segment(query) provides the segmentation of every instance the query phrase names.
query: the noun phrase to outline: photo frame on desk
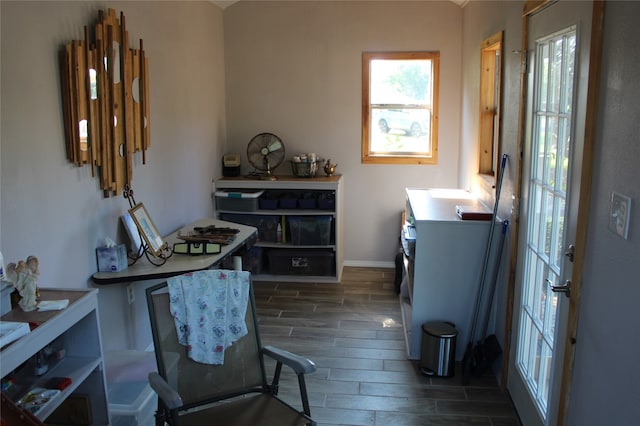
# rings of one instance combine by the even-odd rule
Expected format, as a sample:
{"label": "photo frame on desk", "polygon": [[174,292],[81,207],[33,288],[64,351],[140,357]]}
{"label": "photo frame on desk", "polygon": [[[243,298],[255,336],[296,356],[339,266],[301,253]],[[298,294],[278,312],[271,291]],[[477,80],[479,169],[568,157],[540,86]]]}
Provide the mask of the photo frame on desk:
{"label": "photo frame on desk", "polygon": [[143,246],[143,242],[137,225],[134,221],[131,214],[127,211],[121,216],[121,220],[125,228],[127,234],[131,243],[130,252],[135,253],[139,253]]}
{"label": "photo frame on desk", "polygon": [[154,257],[161,257],[163,247],[166,245],[142,202],[129,209],[129,212],[138,229],[140,234],[146,243],[149,250]]}

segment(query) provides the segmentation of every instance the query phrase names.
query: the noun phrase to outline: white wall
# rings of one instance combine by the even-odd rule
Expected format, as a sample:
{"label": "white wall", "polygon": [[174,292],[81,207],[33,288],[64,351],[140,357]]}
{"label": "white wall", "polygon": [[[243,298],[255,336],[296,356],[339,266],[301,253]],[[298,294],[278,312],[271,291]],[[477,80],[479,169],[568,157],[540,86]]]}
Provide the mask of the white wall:
{"label": "white wall", "polygon": [[[640,58],[635,54],[640,33],[637,18],[640,14],[640,2],[606,2],[600,98],[592,180],[593,185],[584,274],[580,300],[580,311],[571,396],[569,404],[569,425],[636,425],[640,416],[640,370],[636,364],[640,356],[640,333],[637,304],[640,298],[640,146],[637,117],[640,112],[640,83],[637,78],[640,73]],[[613,190],[632,197],[630,240],[623,240],[608,229],[610,196]]]}
{"label": "white wall", "polygon": [[[501,218],[513,221],[511,215],[516,167],[519,156],[517,152],[518,128],[518,115],[520,103],[520,55],[511,52],[521,50],[521,22],[522,2],[483,1],[468,3],[464,8],[463,29],[463,54],[464,62],[462,76],[462,130],[459,171],[461,186],[474,188],[474,192],[481,194],[488,205],[493,206],[495,199],[495,190],[490,185],[494,180],[487,180],[478,175],[478,154],[480,74],[480,53],[482,40],[503,30],[502,96],[503,100],[501,114],[501,153],[510,157],[504,172],[504,179],[500,197],[499,214]],[[492,326],[502,348],[506,348],[505,339],[505,327],[507,303],[507,284],[511,243],[514,239],[513,226],[503,249],[495,299],[493,303],[495,322]],[[499,360],[495,365],[498,374],[501,375]]]}
{"label": "white wall", "polygon": [[[461,8],[448,1],[410,2],[259,2],[241,1],[225,9],[225,53],[229,149],[243,155],[243,172],[252,171],[246,161],[246,147],[253,136],[267,130],[283,138],[288,159],[297,152],[315,152],[338,163],[337,172],[345,176],[345,259],[348,264],[392,264],[397,248],[401,212],[404,208],[404,188],[409,186],[426,187],[457,187],[460,132],[461,68]],[[378,165],[361,165],[361,93],[362,51],[440,50],[440,97],[439,164],[434,166]],[[290,174],[289,163],[283,163],[275,173]]]}
{"label": "white wall", "polygon": [[[219,160],[225,141],[225,126],[222,11],[209,2],[30,2],[1,1],[1,10],[1,194],[1,249],[6,263],[23,259],[32,254],[40,259],[40,285],[46,287],[91,288],[90,276],[97,270],[94,250],[107,237],[124,242],[125,234],[119,223],[119,216],[128,209],[128,202],[121,196],[104,199],[88,168],[77,168],[66,160],[58,58],[58,50],[71,40],[83,38],[83,27],[95,23],[99,10],[115,9],[117,16],[123,11],[132,46],[137,48],[139,39],[143,39],[145,52],[149,59],[151,144],[143,166],[140,154],[134,158],[133,185],[136,200],[144,203],[162,234],[167,234],[188,222],[212,215],[211,180],[220,174]],[[105,349],[131,345],[143,347],[149,343],[148,320],[140,284],[135,307],[127,305],[123,286],[101,286],[99,295]]]}

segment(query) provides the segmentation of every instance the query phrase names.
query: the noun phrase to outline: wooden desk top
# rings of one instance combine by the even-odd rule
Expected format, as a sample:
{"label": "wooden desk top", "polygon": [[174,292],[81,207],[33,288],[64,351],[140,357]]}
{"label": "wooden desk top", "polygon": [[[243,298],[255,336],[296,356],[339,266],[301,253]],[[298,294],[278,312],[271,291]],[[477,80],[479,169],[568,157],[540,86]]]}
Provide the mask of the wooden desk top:
{"label": "wooden desk top", "polygon": [[204,227],[212,225],[219,227],[229,227],[241,230],[231,244],[222,246],[221,253],[213,255],[201,255],[195,256],[179,254],[174,254],[162,265],[158,266],[151,264],[144,255],[134,264],[119,272],[97,272],[93,274],[92,278],[95,283],[100,285],[119,284],[145,280],[166,278],[188,272],[207,269],[217,265],[229,256],[233,255],[237,250],[246,245],[252,245],[257,236],[257,229],[253,227],[210,218],[194,222],[163,238],[171,248],[175,242],[182,242],[177,237],[179,232],[185,234],[189,231],[193,231],[193,227]]}

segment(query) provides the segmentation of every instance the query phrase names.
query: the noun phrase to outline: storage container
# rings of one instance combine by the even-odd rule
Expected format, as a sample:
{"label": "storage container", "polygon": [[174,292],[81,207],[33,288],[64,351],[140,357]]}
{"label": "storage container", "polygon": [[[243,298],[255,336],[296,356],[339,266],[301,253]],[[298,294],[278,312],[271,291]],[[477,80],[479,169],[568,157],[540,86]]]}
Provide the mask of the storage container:
{"label": "storage container", "polygon": [[335,208],[335,199],[319,198],[317,201],[317,205],[318,209],[323,210],[334,210]]}
{"label": "storage container", "polygon": [[258,241],[267,242],[277,242],[277,227],[282,217],[278,215],[247,215],[231,213],[222,213],[219,218],[224,221],[228,221],[255,227],[258,231]]}
{"label": "storage container", "polygon": [[335,210],[335,192],[331,191],[320,191],[317,196],[317,205],[318,209],[323,210]]}
{"label": "storage container", "polygon": [[230,211],[251,212],[256,211],[258,207],[258,198],[265,192],[261,190],[257,191],[237,191],[225,190],[215,192],[216,209],[221,211],[225,210]]}
{"label": "storage container", "polygon": [[433,376],[450,377],[454,375],[456,344],[457,331],[454,324],[450,322],[433,321],[422,324],[422,339],[420,367],[422,373],[429,376]]}
{"label": "storage container", "polygon": [[319,161],[307,162],[300,162],[290,161],[292,170],[292,174],[297,177],[306,178],[312,178],[316,176],[318,169],[319,165]]}
{"label": "storage container", "polygon": [[255,275],[261,274],[263,270],[264,259],[264,251],[262,247],[254,246],[247,250],[242,255],[244,268]]}
{"label": "storage container", "polygon": [[298,198],[297,194],[289,193],[285,194],[282,194],[278,200],[278,204],[280,209],[296,209],[298,206]]}
{"label": "storage container", "polygon": [[326,215],[320,216],[288,216],[287,220],[289,227],[289,237],[287,241],[295,245],[331,245],[331,240],[332,216]]}
{"label": "storage container", "polygon": [[278,201],[277,199],[269,198],[265,198],[263,197],[259,199],[259,205],[260,209],[267,210],[274,210],[278,208]]}
{"label": "storage container", "polygon": [[276,275],[302,275],[329,276],[335,274],[335,254],[332,250],[312,249],[303,250],[285,249],[273,249],[268,252],[270,272]]}
{"label": "storage container", "polygon": [[308,197],[304,197],[298,200],[298,207],[301,209],[316,209],[317,203],[315,198]]}
{"label": "storage container", "polygon": [[157,396],[148,383],[148,374],[152,371],[157,371],[155,356],[154,352],[125,350],[121,351],[112,351],[104,353],[105,371],[107,382],[109,409],[112,426],[118,426],[155,425],[154,414],[157,407]]}

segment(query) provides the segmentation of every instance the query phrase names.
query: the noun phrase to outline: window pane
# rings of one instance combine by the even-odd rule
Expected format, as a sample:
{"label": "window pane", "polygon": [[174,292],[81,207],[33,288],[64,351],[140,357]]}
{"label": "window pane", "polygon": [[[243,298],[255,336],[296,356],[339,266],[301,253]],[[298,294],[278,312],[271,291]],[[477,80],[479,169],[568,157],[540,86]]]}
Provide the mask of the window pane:
{"label": "window pane", "polygon": [[412,60],[378,59],[371,61],[371,84],[370,89],[372,105],[381,104],[422,105],[432,105],[431,86],[432,60]]}
{"label": "window pane", "polygon": [[371,151],[376,152],[393,154],[398,153],[405,153],[409,155],[417,153],[427,156],[430,152],[429,141],[431,116],[429,110],[422,109],[394,108],[377,108],[372,106],[371,135]]}

